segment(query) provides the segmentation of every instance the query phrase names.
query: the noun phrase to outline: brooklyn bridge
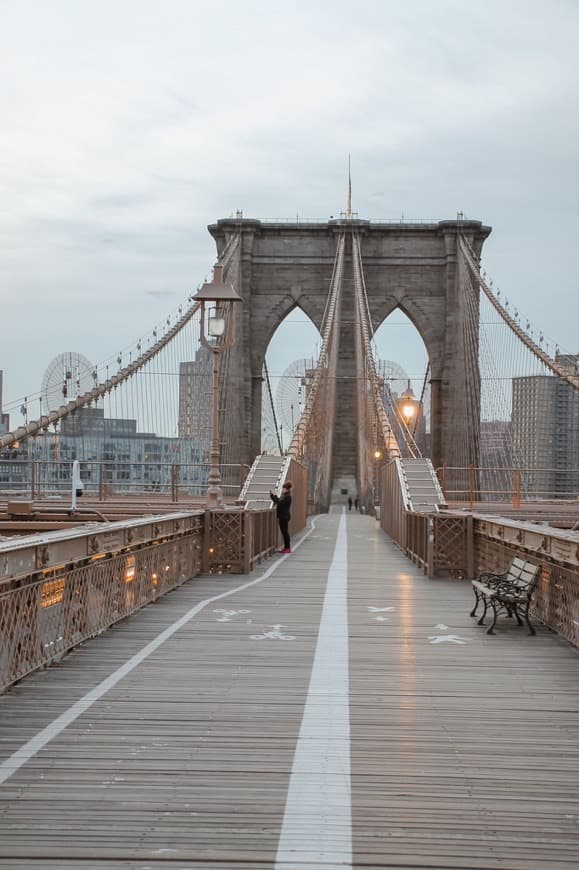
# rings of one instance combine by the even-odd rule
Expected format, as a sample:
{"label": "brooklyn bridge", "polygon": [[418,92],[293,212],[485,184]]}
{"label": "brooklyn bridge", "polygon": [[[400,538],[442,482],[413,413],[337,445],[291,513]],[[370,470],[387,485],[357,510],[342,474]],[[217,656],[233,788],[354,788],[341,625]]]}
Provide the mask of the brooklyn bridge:
{"label": "brooklyn bridge", "polygon": [[[265,222],[235,214],[208,227],[217,247],[213,274],[165,323],[108,362],[86,368],[78,352],[57,359],[41,395],[21,406],[22,421],[0,433],[0,739],[0,865],[12,868],[365,868],[572,868],[579,853],[579,700],[577,692],[579,625],[579,357],[562,353],[525,325],[514,302],[496,289],[484,269],[484,243],[492,228],[463,216],[431,223],[363,221],[349,206],[341,216],[324,222]],[[290,433],[281,434],[265,355],[275,333],[295,308],[306,314],[319,332],[319,357],[295,373],[300,397]],[[397,384],[377,354],[375,334],[395,310],[409,318],[426,348],[428,365],[419,388]],[[291,553],[282,553],[274,501],[287,481],[292,482]],[[266,417],[274,441],[263,441]]]}

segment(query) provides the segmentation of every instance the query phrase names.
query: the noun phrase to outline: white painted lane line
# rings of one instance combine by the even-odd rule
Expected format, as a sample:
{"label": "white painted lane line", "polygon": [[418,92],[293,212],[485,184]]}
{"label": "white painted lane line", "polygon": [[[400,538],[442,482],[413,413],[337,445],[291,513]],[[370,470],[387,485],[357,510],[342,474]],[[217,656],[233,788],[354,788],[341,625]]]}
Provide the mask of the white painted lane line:
{"label": "white painted lane line", "polygon": [[[121,680],[146,659],[209,604],[235,594],[264,581],[288,558],[289,553],[272,564],[262,576],[233,589],[202,601],[189,610],[178,620],[169,626],[117,670],[81,698],[67,710],[59,716],[0,764],[0,786],[45,746],[109,691]],[[312,520],[310,528],[293,547],[294,553],[315,529],[315,521]]]}
{"label": "white painted lane line", "polygon": [[347,595],[347,555],[346,516],[342,511],[333,558],[329,571],[310,683],[294,758],[275,866],[276,870],[304,870],[309,867],[339,868],[343,870],[352,867],[350,743]]}

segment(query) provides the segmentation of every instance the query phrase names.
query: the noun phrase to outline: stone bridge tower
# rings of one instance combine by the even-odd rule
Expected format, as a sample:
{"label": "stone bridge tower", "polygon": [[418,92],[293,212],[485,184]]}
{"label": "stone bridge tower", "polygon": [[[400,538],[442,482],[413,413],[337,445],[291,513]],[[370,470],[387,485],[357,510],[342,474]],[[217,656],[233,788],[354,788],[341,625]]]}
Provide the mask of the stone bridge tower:
{"label": "stone bridge tower", "polygon": [[[238,218],[220,220],[208,228],[221,254],[230,236],[241,231],[241,265],[237,290],[243,298],[229,370],[233,407],[227,409],[238,421],[239,461],[250,464],[261,449],[261,416],[262,370],[266,349],[276,329],[294,307],[299,306],[320,330],[335,257],[337,234],[350,227],[359,233],[371,318],[376,329],[396,307],[405,313],[420,333],[428,354],[431,372],[431,457],[435,466],[465,465],[464,453],[457,454],[456,447],[470,432],[469,464],[477,465],[478,421],[466,421],[467,396],[466,355],[462,339],[462,322],[466,314],[458,284],[457,241],[458,221],[432,223],[384,223],[355,220],[331,220],[326,223],[274,223]],[[352,330],[348,320],[353,317],[353,284],[350,254],[345,263],[336,414],[339,427],[340,454],[334,476],[348,474],[346,455],[352,455],[352,471],[355,477],[356,450],[355,391]],[[491,229],[476,221],[461,221],[460,228],[478,256]],[[296,347],[296,358],[301,355],[300,347]],[[479,373],[472,373],[475,384]]]}

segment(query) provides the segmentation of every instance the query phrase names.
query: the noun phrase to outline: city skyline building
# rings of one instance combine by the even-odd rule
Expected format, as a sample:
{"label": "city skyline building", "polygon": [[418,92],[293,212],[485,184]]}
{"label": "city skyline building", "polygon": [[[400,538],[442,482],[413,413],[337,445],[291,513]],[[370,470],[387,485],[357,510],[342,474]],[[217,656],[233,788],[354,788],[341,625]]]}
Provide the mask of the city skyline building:
{"label": "city skyline building", "polygon": [[[579,487],[579,394],[571,385],[552,375],[537,375],[513,378],[512,391],[512,419],[513,457],[522,470],[522,488],[536,492],[539,498],[558,497],[577,494]],[[575,375],[579,366],[579,355],[556,355],[556,361]]]}
{"label": "city skyline building", "polygon": [[207,450],[209,445],[211,425],[211,354],[206,348],[201,347],[196,352],[194,360],[181,362],[179,366],[179,397],[178,420],[178,433],[180,438],[192,438],[207,444]]}
{"label": "city skyline building", "polygon": [[8,414],[3,413],[3,370],[0,370],[0,435],[4,434],[8,432],[10,427],[10,418]]}
{"label": "city skyline building", "polygon": [[57,432],[44,432],[14,448],[4,450],[0,470],[0,489],[12,491],[26,488],[34,477],[34,485],[46,492],[58,492],[69,488],[73,460],[79,460],[85,492],[96,491],[108,486],[116,491],[137,492],[155,491],[171,493],[177,484],[193,495],[202,493],[208,472],[203,442],[188,438],[158,436],[153,433],[137,431],[137,421],[133,419],[105,417],[104,408],[88,407],[63,419]]}

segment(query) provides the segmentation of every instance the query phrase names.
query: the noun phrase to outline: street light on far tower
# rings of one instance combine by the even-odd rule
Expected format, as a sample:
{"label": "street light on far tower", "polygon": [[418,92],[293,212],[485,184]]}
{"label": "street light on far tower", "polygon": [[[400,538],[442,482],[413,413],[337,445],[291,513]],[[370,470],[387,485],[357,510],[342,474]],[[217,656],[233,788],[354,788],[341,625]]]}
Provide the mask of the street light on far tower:
{"label": "street light on far tower", "polygon": [[207,501],[208,508],[219,508],[223,502],[223,494],[221,488],[219,429],[218,407],[219,403],[219,374],[221,354],[233,344],[233,304],[243,301],[232,285],[223,282],[223,265],[215,264],[213,271],[213,281],[204,283],[193,299],[201,304],[201,318],[200,337],[201,343],[212,352],[212,407],[210,461],[210,471],[208,480]]}

